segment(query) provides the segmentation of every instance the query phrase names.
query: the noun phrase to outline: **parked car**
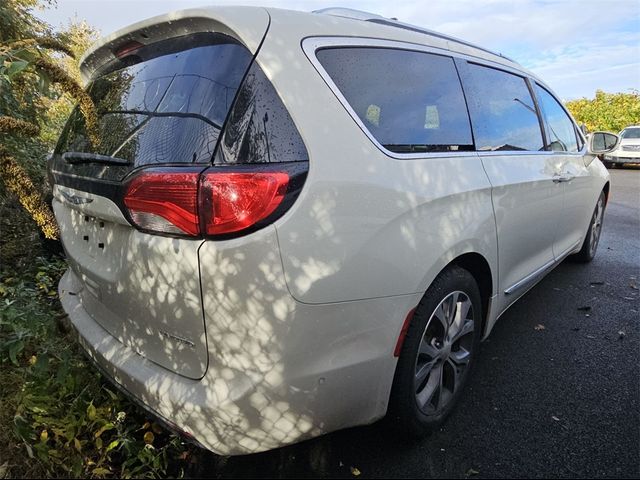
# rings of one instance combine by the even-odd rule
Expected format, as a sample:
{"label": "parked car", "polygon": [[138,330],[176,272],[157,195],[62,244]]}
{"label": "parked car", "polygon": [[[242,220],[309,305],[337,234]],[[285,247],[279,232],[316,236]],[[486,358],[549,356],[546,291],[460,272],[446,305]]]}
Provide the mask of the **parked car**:
{"label": "parked car", "polygon": [[626,164],[635,164],[640,163],[640,126],[629,126],[622,130],[619,135],[620,139],[620,143],[616,149],[608,153],[603,155],[603,161],[606,167],[615,167],[622,166]]}
{"label": "parked car", "polygon": [[440,425],[459,399],[483,340],[502,313],[569,254],[587,263],[595,256],[610,186],[608,172],[595,156],[608,150],[598,146],[618,139],[601,131],[586,139],[548,85],[513,61],[467,42],[379,16],[341,9],[308,13],[252,7],[217,7],[176,12],[134,24],[101,40],[82,59],[82,72],[96,112],[85,101],[69,118],[51,161],[53,205],[70,268],[58,285],[61,301],[89,357],[116,385],[168,425],[216,453],[230,455],[268,450],[342,428],[371,423],[386,415],[408,431],[421,434]]}

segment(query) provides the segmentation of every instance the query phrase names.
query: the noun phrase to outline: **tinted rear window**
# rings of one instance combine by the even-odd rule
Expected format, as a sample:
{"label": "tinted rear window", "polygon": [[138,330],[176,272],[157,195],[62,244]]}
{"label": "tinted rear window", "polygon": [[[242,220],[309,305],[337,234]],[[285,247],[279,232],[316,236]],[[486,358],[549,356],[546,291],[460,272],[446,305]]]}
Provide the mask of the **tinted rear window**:
{"label": "tinted rear window", "polygon": [[[206,163],[211,162],[220,131],[244,75],[252,59],[251,52],[226,35],[204,33],[175,38],[141,48],[109,68],[87,88],[98,112],[99,144],[92,145],[87,135],[85,119],[78,109],[73,112],[56,148],[55,169],[96,178],[120,179],[133,168],[144,165],[174,163]],[[121,166],[87,163],[68,164],[59,156],[66,152],[95,153],[128,161],[129,165]]]}
{"label": "tinted rear window", "polygon": [[544,146],[540,124],[534,102],[524,78],[507,72],[475,64],[468,64],[469,74],[465,76],[464,82],[477,150],[484,151],[537,151],[544,150]]}
{"label": "tinted rear window", "polygon": [[366,128],[381,145],[392,152],[408,153],[473,150],[473,143],[467,110],[461,85],[453,59],[449,57],[420,52],[386,48],[356,47],[344,47],[318,50],[317,58]]}

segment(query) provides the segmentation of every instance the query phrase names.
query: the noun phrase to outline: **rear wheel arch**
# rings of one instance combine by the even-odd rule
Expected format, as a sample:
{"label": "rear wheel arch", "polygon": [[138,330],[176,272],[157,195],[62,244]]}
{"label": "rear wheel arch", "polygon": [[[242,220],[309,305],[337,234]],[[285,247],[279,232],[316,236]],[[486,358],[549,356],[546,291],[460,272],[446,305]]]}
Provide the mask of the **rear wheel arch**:
{"label": "rear wheel arch", "polygon": [[[490,300],[493,295],[493,285],[494,287],[493,274],[490,265],[486,258],[482,254],[475,252],[469,252],[460,254],[446,264],[434,275],[433,280],[426,285],[425,294],[439,276],[452,267],[456,266],[465,270],[470,273],[477,285],[480,292],[482,311],[482,317],[481,330],[484,336],[489,313]],[[404,336],[415,310],[415,307],[407,316],[401,329],[396,345],[395,352],[398,352],[404,341]]]}
{"label": "rear wheel arch", "polygon": [[458,266],[468,271],[473,276],[480,291],[482,304],[482,331],[484,334],[488,317],[490,302],[493,292],[493,275],[489,263],[481,254],[474,252],[463,254],[451,261],[443,270],[452,265]]}

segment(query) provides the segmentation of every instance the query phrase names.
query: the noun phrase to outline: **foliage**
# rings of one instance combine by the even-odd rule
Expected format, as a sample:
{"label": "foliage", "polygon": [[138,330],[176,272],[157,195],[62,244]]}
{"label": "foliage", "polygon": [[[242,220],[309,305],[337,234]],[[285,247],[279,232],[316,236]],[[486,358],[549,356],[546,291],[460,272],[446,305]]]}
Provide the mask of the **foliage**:
{"label": "foliage", "polygon": [[[3,3],[0,9],[0,18],[3,27],[0,33],[0,175],[4,188],[0,190],[0,205],[11,202],[12,194],[30,215],[47,239],[56,239],[58,234],[51,210],[43,198],[46,191],[44,153],[52,148],[64,120],[68,115],[75,101],[79,102],[81,111],[87,116],[87,125],[94,141],[97,118],[93,104],[80,85],[78,67],[74,58],[79,55],[95,37],[95,32],[85,23],[71,24],[64,33],[52,35],[49,26],[31,16],[30,9],[37,5],[37,0],[11,0]],[[24,136],[33,137],[37,137],[25,142]]]}
{"label": "foliage", "polygon": [[62,261],[38,257],[24,273],[17,274],[5,269],[0,274],[0,383],[3,387],[0,397],[0,465],[7,461],[10,476],[53,476],[102,478],[108,476],[127,478],[155,478],[168,475],[179,476],[192,457],[191,448],[144,417],[127,399],[103,382],[99,373],[88,365],[76,346],[73,336],[61,329],[63,315],[57,302],[56,285],[66,265]]}
{"label": "foliage", "polygon": [[640,92],[632,89],[630,93],[607,93],[601,90],[597,90],[594,99],[583,98],[576,100],[565,102],[567,107],[578,123],[584,123],[589,131],[609,131],[617,133],[627,126],[640,123]]}
{"label": "foliage", "polygon": [[45,201],[46,189],[45,155],[51,150],[74,104],[78,102],[89,116],[91,108],[79,86],[78,58],[97,35],[85,22],[74,22],[58,33],[32,15],[32,9],[42,4],[41,0],[0,0],[0,355],[0,477],[87,477],[91,478],[180,476],[193,457],[192,449],[145,417],[136,406],[106,383],[95,369],[89,365],[66,324],[67,320],[58,302],[56,288],[59,278],[66,266],[61,260],[44,257],[36,222],[46,231],[47,226],[55,225]]}

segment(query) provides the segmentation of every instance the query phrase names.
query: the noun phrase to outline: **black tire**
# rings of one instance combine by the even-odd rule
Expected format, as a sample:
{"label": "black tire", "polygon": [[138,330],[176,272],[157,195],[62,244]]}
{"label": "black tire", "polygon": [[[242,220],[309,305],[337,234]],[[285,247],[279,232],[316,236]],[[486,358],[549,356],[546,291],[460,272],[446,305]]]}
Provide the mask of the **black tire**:
{"label": "black tire", "polygon": [[[606,207],[606,200],[604,192],[601,192],[595,207],[590,222],[587,232],[580,251],[572,256],[571,258],[577,262],[586,263],[591,262],[595,256],[601,235],[602,224]],[[595,231],[595,239],[593,237]]]}
{"label": "black tire", "polygon": [[[388,419],[398,431],[411,436],[423,436],[441,425],[457,403],[471,372],[479,346],[482,324],[482,308],[480,291],[472,275],[467,270],[452,265],[442,272],[433,282],[418,305],[405,337],[397,365],[390,399]],[[447,304],[463,310],[467,307],[467,299],[470,304],[469,313],[458,323],[455,316],[446,331],[443,331],[445,322],[438,316],[446,316]],[[456,322],[461,334],[469,329],[457,341],[449,343],[449,329],[454,327]],[[432,398],[420,406],[419,402],[429,396],[430,386],[437,383],[441,377],[440,392],[430,394]],[[468,353],[468,361],[457,377],[454,369],[465,352]],[[424,371],[429,364],[433,365],[424,380],[419,380]],[[442,356],[435,360],[436,355],[423,352],[419,354],[419,348],[435,352]],[[467,324],[470,317],[474,325]]]}

